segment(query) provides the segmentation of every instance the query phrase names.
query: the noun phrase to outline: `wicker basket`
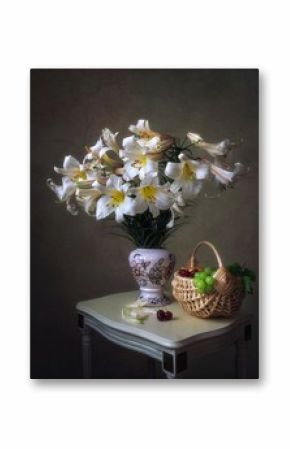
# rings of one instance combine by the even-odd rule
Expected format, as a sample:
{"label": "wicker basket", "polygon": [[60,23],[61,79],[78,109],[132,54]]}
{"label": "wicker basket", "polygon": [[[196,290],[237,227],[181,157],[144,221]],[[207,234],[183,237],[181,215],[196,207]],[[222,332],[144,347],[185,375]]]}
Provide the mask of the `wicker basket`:
{"label": "wicker basket", "polygon": [[185,311],[192,315],[202,318],[225,317],[230,317],[238,311],[245,296],[242,279],[233,275],[224,267],[220,256],[214,245],[207,241],[201,241],[195,248],[191,257],[185,268],[192,269],[198,265],[196,259],[196,254],[201,245],[206,245],[211,248],[215,255],[218,263],[218,269],[214,275],[215,283],[213,292],[206,294],[199,293],[193,283],[193,279],[180,276],[176,271],[172,283],[173,295]]}

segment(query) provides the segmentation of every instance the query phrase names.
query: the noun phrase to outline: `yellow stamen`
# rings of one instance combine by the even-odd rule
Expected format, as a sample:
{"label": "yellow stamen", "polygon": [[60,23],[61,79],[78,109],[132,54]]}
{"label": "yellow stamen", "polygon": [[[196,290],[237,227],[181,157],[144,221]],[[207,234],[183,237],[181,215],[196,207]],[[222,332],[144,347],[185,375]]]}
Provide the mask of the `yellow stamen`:
{"label": "yellow stamen", "polygon": [[124,201],[125,197],[125,193],[121,191],[117,190],[111,190],[109,193],[109,194],[111,197],[110,203],[113,207],[117,207]]}
{"label": "yellow stamen", "polygon": [[149,139],[157,135],[156,132],[152,131],[147,131],[143,130],[138,132],[139,136],[140,137],[144,139]]}
{"label": "yellow stamen", "polygon": [[151,185],[148,186],[140,187],[140,194],[143,198],[144,200],[149,201],[155,201],[156,199],[157,188],[155,186]]}
{"label": "yellow stamen", "polygon": [[139,159],[134,161],[134,165],[138,167],[144,167],[146,165],[147,161],[147,157],[144,155],[142,156],[140,156]]}
{"label": "yellow stamen", "polygon": [[77,180],[86,180],[87,178],[86,172],[84,170],[80,170],[78,174],[76,176]]}
{"label": "yellow stamen", "polygon": [[195,175],[195,171],[193,167],[187,162],[184,162],[182,169],[182,177],[187,180],[191,180]]}

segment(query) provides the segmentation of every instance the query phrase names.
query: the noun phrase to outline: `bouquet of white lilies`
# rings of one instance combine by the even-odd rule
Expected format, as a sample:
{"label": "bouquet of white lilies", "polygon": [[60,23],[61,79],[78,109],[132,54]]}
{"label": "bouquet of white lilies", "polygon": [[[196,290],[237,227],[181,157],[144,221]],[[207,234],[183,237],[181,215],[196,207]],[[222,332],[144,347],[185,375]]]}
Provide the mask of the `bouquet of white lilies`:
{"label": "bouquet of white lilies", "polygon": [[[56,194],[60,202],[65,202],[69,211],[76,215],[80,206],[88,215],[95,215],[98,221],[114,214],[116,220],[138,247],[147,248],[161,247],[165,240],[176,227],[176,222],[183,214],[184,207],[190,204],[199,195],[206,180],[212,181],[221,190],[233,185],[235,181],[244,171],[243,164],[235,163],[233,167],[226,165],[225,160],[232,145],[228,139],[215,144],[206,142],[197,134],[189,132],[181,145],[176,138],[151,130],[147,120],[138,120],[137,124],[128,126],[133,136],[124,138],[121,146],[117,139],[118,133],[114,133],[105,128],[94,146],[86,147],[87,152],[81,164],[74,156],[66,156],[62,168],[55,167],[55,172],[63,176],[61,185],[57,185],[49,178],[48,185]],[[203,150],[210,158],[194,156],[195,149]]]}

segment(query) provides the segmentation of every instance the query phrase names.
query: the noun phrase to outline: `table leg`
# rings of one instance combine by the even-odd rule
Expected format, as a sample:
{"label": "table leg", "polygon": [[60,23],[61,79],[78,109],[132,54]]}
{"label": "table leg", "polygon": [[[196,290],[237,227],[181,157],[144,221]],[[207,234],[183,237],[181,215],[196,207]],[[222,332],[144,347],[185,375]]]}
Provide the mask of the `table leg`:
{"label": "table leg", "polygon": [[90,328],[86,326],[85,326],[82,331],[82,357],[83,373],[83,377],[84,379],[88,379],[92,378],[92,347],[91,340],[92,340]]}
{"label": "table leg", "polygon": [[185,352],[180,353],[172,352],[170,353],[164,352],[163,355],[162,367],[163,371],[168,379],[172,379],[181,378],[183,377],[187,369],[187,353]]}
{"label": "table leg", "polygon": [[82,359],[82,366],[83,378],[92,378],[92,344],[91,329],[86,325],[84,316],[80,313],[78,316],[78,326],[81,332],[81,337]]}
{"label": "table leg", "polygon": [[183,378],[182,374],[175,373],[175,374],[167,372],[165,374],[167,379],[179,379]]}

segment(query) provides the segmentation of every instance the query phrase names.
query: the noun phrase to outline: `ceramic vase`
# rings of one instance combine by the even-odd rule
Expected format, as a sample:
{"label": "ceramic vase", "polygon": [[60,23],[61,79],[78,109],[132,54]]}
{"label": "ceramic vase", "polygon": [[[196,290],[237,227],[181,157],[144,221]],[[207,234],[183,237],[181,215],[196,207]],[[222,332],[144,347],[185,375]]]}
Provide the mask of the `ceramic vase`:
{"label": "ceramic vase", "polygon": [[166,249],[149,249],[139,248],[132,251],[129,256],[129,264],[132,270],[133,275],[140,287],[138,299],[146,306],[163,306],[170,303],[170,299],[164,294],[163,289],[164,285],[169,279],[173,271],[175,263],[175,256]]}

